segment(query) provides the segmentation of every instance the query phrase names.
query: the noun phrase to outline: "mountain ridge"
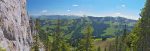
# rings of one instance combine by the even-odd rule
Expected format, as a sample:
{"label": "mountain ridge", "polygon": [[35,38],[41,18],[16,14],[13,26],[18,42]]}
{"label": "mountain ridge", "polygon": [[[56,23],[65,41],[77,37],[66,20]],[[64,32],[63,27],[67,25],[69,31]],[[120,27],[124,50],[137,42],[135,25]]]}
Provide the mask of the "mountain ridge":
{"label": "mountain ridge", "polygon": [[[122,31],[124,28],[125,23],[127,26],[127,32],[130,32],[134,26],[136,24],[137,20],[135,20],[119,17],[98,17],[88,16],[86,17],[81,17],[70,19],[69,17],[69,20],[67,16],[66,18],[68,19],[64,19],[64,16],[63,19],[59,18],[60,20],[60,28],[63,33],[64,31],[64,35],[65,37],[63,38],[69,39],[67,40],[72,42],[70,43],[75,43],[71,41],[76,40],[82,38],[82,33],[84,28],[89,24],[93,27],[94,32],[91,34],[93,34],[93,38],[108,38],[115,37],[117,35],[122,35]],[[57,21],[58,18],[57,17],[53,17],[53,19],[52,19],[49,17],[43,18],[45,17],[40,18],[42,17],[37,18],[40,19],[41,26],[43,31],[46,31],[47,28],[49,28],[51,29],[48,31],[52,32],[49,34],[54,34],[52,33],[56,31]],[[60,14],[59,17],[61,17]]]}
{"label": "mountain ridge", "polygon": [[106,17],[107,17],[120,18],[120,17],[123,18],[132,20],[136,20],[134,19],[126,18],[122,16],[88,16],[84,15],[86,16],[73,15],[46,15],[34,16],[31,15],[30,17],[35,18],[43,18],[41,17],[52,19],[58,19],[58,16],[61,20],[61,18],[65,19],[69,18],[69,17],[73,19],[83,17],[103,17],[101,18]]}

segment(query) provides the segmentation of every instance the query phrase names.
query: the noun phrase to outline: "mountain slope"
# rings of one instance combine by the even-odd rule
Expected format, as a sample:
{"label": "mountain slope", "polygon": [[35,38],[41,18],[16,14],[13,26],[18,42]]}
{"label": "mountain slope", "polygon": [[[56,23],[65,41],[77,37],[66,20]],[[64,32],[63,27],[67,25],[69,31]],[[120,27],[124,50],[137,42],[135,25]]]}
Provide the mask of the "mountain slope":
{"label": "mountain slope", "polygon": [[[96,17],[90,16],[86,17],[76,16],[78,17],[73,16],[71,17],[75,17],[70,19],[71,16],[67,16],[66,14],[66,18],[63,14],[63,16],[61,15],[57,16],[59,15],[56,16],[56,14],[53,18],[53,14],[52,16],[45,16],[47,17],[42,16],[42,19],[40,15],[39,19],[41,19],[41,24],[43,29],[47,29],[45,28],[47,27],[51,28],[52,31],[50,32],[55,32],[52,30],[55,30],[56,25],[58,17],[59,17],[61,21],[61,26],[62,32],[63,30],[67,38],[71,38],[75,36],[77,39],[77,35],[79,38],[81,34],[82,36],[81,30],[82,32],[82,30],[87,24],[87,22],[91,22],[90,23],[94,29],[93,36],[96,37],[104,37],[102,36],[107,37],[105,36],[111,37],[115,36],[116,32],[119,32],[117,31],[122,30],[125,23],[127,24],[127,28],[129,32],[133,27],[136,22],[136,20],[127,19],[122,17]],[[63,18],[62,20],[61,18],[62,16]]]}
{"label": "mountain slope", "polygon": [[[115,37],[117,35],[122,35],[122,31],[123,31],[125,23],[127,25],[127,29],[129,33],[130,32],[136,22],[136,20],[128,19],[121,17],[95,17],[91,16],[83,17],[79,16],[75,18],[72,18],[70,19],[71,16],[68,17],[70,18],[62,16],[63,18],[62,20],[61,15],[59,15],[60,23],[61,21],[60,26],[62,27],[60,27],[62,32],[64,33],[64,38],[73,45],[77,43],[80,38],[82,38],[83,33],[82,33],[84,28],[89,24],[91,24],[91,26],[92,26],[94,30],[93,34],[93,38],[108,38]],[[52,17],[53,16],[43,17],[45,16],[41,17],[43,18],[39,17],[43,31],[46,31],[47,28],[50,28],[50,30],[49,30],[51,35],[55,33],[56,31],[57,22],[58,16]],[[43,39],[41,35],[41,40],[42,38],[44,41],[44,37]],[[42,35],[44,34],[40,34]]]}

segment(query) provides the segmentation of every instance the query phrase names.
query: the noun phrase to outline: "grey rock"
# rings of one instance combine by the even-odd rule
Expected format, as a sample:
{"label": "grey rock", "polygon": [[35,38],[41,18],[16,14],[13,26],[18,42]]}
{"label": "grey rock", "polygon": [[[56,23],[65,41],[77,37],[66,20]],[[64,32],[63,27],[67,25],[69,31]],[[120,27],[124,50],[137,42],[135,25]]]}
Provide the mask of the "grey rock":
{"label": "grey rock", "polygon": [[30,46],[33,41],[32,38],[31,31],[29,23],[29,18],[27,14],[26,7],[26,0],[0,0],[0,45],[6,49],[8,51],[30,51],[31,46]]}

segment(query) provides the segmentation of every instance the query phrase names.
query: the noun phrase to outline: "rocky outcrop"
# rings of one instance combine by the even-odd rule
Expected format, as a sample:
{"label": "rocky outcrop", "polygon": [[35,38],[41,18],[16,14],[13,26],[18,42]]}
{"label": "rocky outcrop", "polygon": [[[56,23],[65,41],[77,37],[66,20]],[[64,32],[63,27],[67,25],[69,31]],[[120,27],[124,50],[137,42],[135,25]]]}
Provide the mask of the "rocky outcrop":
{"label": "rocky outcrop", "polygon": [[0,0],[0,45],[6,49],[8,51],[29,51],[30,49],[30,45],[32,42],[32,38],[31,31],[29,23],[29,17],[27,16],[26,5],[26,0]]}

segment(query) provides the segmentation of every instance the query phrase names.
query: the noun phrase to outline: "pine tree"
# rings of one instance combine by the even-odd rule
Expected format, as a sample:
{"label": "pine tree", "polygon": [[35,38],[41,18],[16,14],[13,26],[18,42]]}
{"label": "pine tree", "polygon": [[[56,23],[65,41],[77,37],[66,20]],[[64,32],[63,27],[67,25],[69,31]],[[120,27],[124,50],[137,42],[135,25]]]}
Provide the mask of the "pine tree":
{"label": "pine tree", "polygon": [[90,24],[87,28],[87,32],[85,36],[86,40],[86,51],[92,51],[92,45],[93,47],[92,42],[92,36],[93,30],[92,32],[92,27],[90,27]]}
{"label": "pine tree", "polygon": [[[93,45],[93,43],[92,34],[94,30],[92,26],[91,27],[91,23],[88,17],[84,16],[83,21],[87,21],[84,23],[88,26],[85,26],[83,30],[80,32],[84,35],[83,36],[79,41],[78,45],[80,45],[77,47],[77,51],[94,51],[95,49]],[[86,17],[86,18],[85,19],[85,17]]]}
{"label": "pine tree", "polygon": [[119,38],[121,38],[121,40],[119,44],[120,44],[119,47],[120,45],[119,51],[123,51],[124,50],[125,51],[126,49],[125,48],[127,47],[125,41],[126,43],[126,38],[128,34],[127,31],[127,26],[125,21],[124,23],[125,25],[123,27],[123,35]]}
{"label": "pine tree", "polygon": [[71,48],[69,44],[64,41],[62,43],[62,48],[61,46],[62,50],[63,51],[71,51],[71,49],[69,48]]}
{"label": "pine tree", "polygon": [[33,50],[35,51],[39,51],[39,42],[38,44],[39,40],[39,36],[40,26],[40,22],[39,21],[41,20],[37,19],[36,18],[35,25],[35,33],[36,31],[34,38],[35,42],[34,43]]}
{"label": "pine tree", "polygon": [[109,44],[108,51],[115,51],[115,46],[114,48],[113,42]]}
{"label": "pine tree", "polygon": [[[120,37],[120,33],[123,32],[121,30],[117,30],[116,34],[115,35],[115,40],[113,45],[114,47],[114,51],[119,51],[120,39],[121,41]],[[121,28],[121,24],[120,26],[117,27],[120,28]]]}
{"label": "pine tree", "polygon": [[141,27],[140,35],[141,37],[140,38],[141,40],[139,41],[143,41],[141,43],[141,48],[142,48],[144,49],[140,51],[150,51],[150,36],[149,38],[150,34],[149,35],[150,31],[150,0],[146,0],[146,2],[145,6],[142,11],[140,15],[142,17],[141,20],[140,29]]}
{"label": "pine tree", "polygon": [[56,31],[53,35],[53,37],[52,50],[50,51],[62,51],[61,47],[62,45],[62,35],[60,29],[60,19],[58,17],[57,24]]}
{"label": "pine tree", "polygon": [[46,38],[44,45],[45,43],[45,49],[46,51],[50,51],[50,45],[51,43],[49,39],[49,27],[46,28],[46,33],[45,33],[46,35],[45,40]]}
{"label": "pine tree", "polygon": [[119,37],[120,36],[116,35],[115,42],[115,51],[118,51],[118,47],[119,41]]}
{"label": "pine tree", "polygon": [[[140,44],[141,44],[142,41],[141,41],[141,39],[139,39],[141,36],[140,35],[141,28],[139,27],[139,24],[141,24],[141,21],[139,20],[131,32],[131,33],[130,33],[126,36],[126,38],[124,39],[124,42],[125,42],[126,46],[124,47],[124,49],[127,49],[127,47],[132,48],[133,49],[133,51],[136,51],[139,50],[142,51],[142,50],[140,50],[142,48],[140,47],[141,46]],[[126,46],[128,46],[126,47]]]}
{"label": "pine tree", "polygon": [[100,45],[97,50],[97,51],[101,51]]}
{"label": "pine tree", "polygon": [[107,51],[107,48],[105,46],[104,51]]}
{"label": "pine tree", "polygon": [[127,27],[126,22],[123,29],[122,41],[125,42],[125,39],[127,35]]}
{"label": "pine tree", "polygon": [[86,51],[85,48],[86,50],[85,46],[86,40],[84,39],[80,39],[77,47],[76,51]]}
{"label": "pine tree", "polygon": [[93,30],[91,26],[89,24],[85,29],[84,33],[84,37],[80,40],[79,44],[79,48],[78,46],[77,51],[93,51],[94,49],[94,47],[92,41],[92,36]]}
{"label": "pine tree", "polygon": [[[137,33],[132,33],[131,35],[137,35],[139,39],[138,40],[135,46],[137,46],[133,48],[135,49],[136,47],[137,51],[150,51],[150,42],[149,44],[150,40],[150,37],[149,39],[150,33],[149,35],[150,31],[150,28],[149,30],[150,26],[150,11],[149,13],[150,9],[150,0],[146,0],[146,2],[145,6],[142,10],[141,15],[140,13],[141,19],[138,21],[140,22],[137,28],[135,28],[139,31],[136,31]],[[131,41],[133,44],[134,41],[135,40]],[[134,36],[130,36],[132,37]],[[135,38],[131,38],[133,39]],[[135,31],[134,31],[134,32],[135,32]]]}

